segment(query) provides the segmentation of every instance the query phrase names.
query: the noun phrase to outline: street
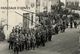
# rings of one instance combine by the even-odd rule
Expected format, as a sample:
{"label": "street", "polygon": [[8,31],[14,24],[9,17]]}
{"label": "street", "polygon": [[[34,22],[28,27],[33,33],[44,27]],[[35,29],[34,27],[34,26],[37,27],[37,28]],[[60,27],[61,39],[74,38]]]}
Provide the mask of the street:
{"label": "street", "polygon": [[[80,46],[80,0],[69,0],[71,1],[67,0],[2,0],[0,3],[0,54],[18,54],[19,51],[19,54],[79,54],[80,52],[80,48],[79,50]],[[36,43],[36,48],[35,46]],[[14,50],[11,49],[13,48]],[[53,36],[52,34],[53,32]],[[46,41],[48,42],[45,42]],[[15,52],[17,53],[14,53]]]}
{"label": "street", "polygon": [[[60,33],[57,35],[53,35],[52,40],[51,42],[47,42],[45,47],[36,48],[35,50],[26,51],[26,50],[22,52],[18,53],[21,54],[78,54],[78,48],[79,40],[80,32],[79,34],[79,29],[77,29],[71,28],[73,29],[68,28],[68,30],[67,28],[65,33]],[[1,44],[0,42],[0,54],[13,54],[13,50],[9,50],[8,47],[8,43],[4,42]]]}

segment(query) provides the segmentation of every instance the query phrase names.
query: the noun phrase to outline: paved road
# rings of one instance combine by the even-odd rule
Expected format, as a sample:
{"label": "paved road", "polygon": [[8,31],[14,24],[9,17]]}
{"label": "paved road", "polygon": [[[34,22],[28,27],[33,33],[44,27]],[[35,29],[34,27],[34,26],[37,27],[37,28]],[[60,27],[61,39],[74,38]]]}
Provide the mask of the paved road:
{"label": "paved road", "polygon": [[[61,33],[57,35],[53,35],[52,40],[51,42],[47,42],[45,47],[36,48],[36,50],[25,51],[18,53],[21,54],[77,54],[78,50],[79,39],[80,33],[79,34],[79,29],[70,29],[68,28],[65,33]],[[8,43],[5,42],[1,44],[0,47],[0,54],[13,54],[13,51],[12,50],[8,50]],[[3,44],[3,45],[2,46],[2,44]]]}

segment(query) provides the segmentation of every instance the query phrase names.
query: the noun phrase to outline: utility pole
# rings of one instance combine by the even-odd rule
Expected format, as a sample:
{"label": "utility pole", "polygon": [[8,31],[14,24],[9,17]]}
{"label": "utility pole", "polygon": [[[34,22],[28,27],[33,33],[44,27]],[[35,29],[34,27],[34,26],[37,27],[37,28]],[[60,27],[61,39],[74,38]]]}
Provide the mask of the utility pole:
{"label": "utility pole", "polygon": [[[9,11],[8,13],[8,7],[7,10],[7,31],[8,29],[8,15]],[[7,0],[7,8],[9,4],[8,2],[10,1]]]}

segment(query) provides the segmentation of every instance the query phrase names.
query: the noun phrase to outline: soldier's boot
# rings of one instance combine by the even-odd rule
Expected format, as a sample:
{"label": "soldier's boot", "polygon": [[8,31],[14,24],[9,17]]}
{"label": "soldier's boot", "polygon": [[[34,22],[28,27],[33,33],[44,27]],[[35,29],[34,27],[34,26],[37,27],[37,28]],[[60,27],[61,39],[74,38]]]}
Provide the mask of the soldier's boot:
{"label": "soldier's boot", "polygon": [[22,53],[22,45],[20,45],[20,50]]}
{"label": "soldier's boot", "polygon": [[9,51],[11,47],[9,44]]}
{"label": "soldier's boot", "polygon": [[28,50],[30,50],[30,47],[28,45]]}
{"label": "soldier's boot", "polygon": [[37,48],[39,48],[38,44],[37,43]]}
{"label": "soldier's boot", "polygon": [[43,46],[45,46],[45,43],[43,43]]}
{"label": "soldier's boot", "polygon": [[32,46],[32,42],[30,45],[31,50],[33,47]]}
{"label": "soldier's boot", "polygon": [[48,41],[50,41],[50,36],[49,34]]}
{"label": "soldier's boot", "polygon": [[28,43],[27,45],[27,51],[28,49]]}
{"label": "soldier's boot", "polygon": [[34,45],[33,50],[35,50],[35,46]]}
{"label": "soldier's boot", "polygon": [[49,38],[49,41],[51,41],[51,35]]}
{"label": "soldier's boot", "polygon": [[17,49],[17,54],[19,54],[19,51]]}
{"label": "soldier's boot", "polygon": [[63,32],[65,32],[65,29],[63,29]]}
{"label": "soldier's boot", "polygon": [[39,48],[39,42],[37,40],[37,44],[36,42],[37,45],[37,48]]}
{"label": "soldier's boot", "polygon": [[11,45],[11,49],[13,49],[13,45]]}
{"label": "soldier's boot", "polygon": [[14,54],[16,54],[15,51]]}
{"label": "soldier's boot", "polygon": [[22,46],[22,50],[24,51],[24,43]]}
{"label": "soldier's boot", "polygon": [[76,28],[75,25],[74,28]]}
{"label": "soldier's boot", "polygon": [[19,52],[20,50],[20,44],[19,46]]}
{"label": "soldier's boot", "polygon": [[35,44],[33,42],[32,47],[34,51],[35,49]]}
{"label": "soldier's boot", "polygon": [[64,31],[64,29],[62,29],[62,34]]}
{"label": "soldier's boot", "polygon": [[20,44],[19,46],[19,52],[20,50]]}
{"label": "soldier's boot", "polygon": [[46,43],[47,41],[47,36],[46,38]]}
{"label": "soldier's boot", "polygon": [[40,45],[40,40],[38,43],[38,48]]}
{"label": "soldier's boot", "polygon": [[45,42],[43,42],[43,48],[45,46]]}
{"label": "soldier's boot", "polygon": [[29,43],[27,47],[28,49],[29,51],[30,49]]}
{"label": "soldier's boot", "polygon": [[18,51],[17,54],[19,54]]}
{"label": "soldier's boot", "polygon": [[70,28],[73,28],[71,24]]}
{"label": "soldier's boot", "polygon": [[63,34],[63,30],[62,28],[62,32]]}
{"label": "soldier's boot", "polygon": [[62,30],[61,28],[61,32],[62,34]]}
{"label": "soldier's boot", "polygon": [[57,34],[59,34],[59,31],[57,31]]}
{"label": "soldier's boot", "polygon": [[27,49],[28,51],[27,47],[27,43],[25,46],[26,51]]}
{"label": "soldier's boot", "polygon": [[64,31],[65,33],[65,28]]}
{"label": "soldier's boot", "polygon": [[75,25],[75,28],[77,28],[77,25]]}
{"label": "soldier's boot", "polygon": [[14,54],[16,54],[16,49],[14,47]]}

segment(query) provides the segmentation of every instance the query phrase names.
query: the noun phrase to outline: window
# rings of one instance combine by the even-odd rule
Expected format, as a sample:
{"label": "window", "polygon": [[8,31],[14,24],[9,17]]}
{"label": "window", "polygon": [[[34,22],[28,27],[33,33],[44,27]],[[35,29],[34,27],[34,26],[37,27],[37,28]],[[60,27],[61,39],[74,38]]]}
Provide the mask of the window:
{"label": "window", "polygon": [[29,18],[29,13],[23,13],[23,27],[25,28],[29,28],[29,20],[30,16]]}

